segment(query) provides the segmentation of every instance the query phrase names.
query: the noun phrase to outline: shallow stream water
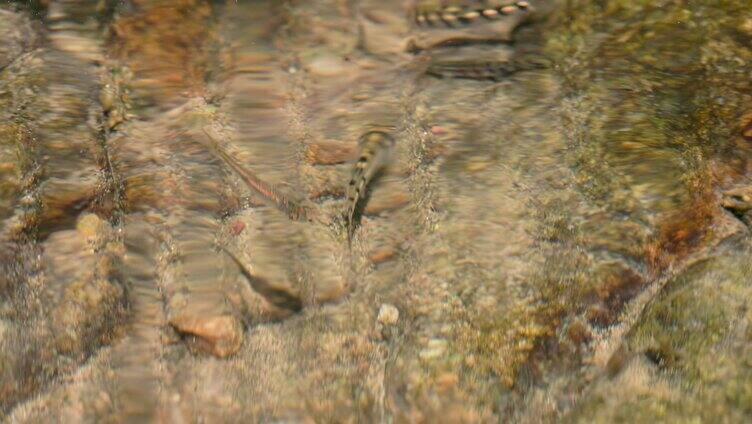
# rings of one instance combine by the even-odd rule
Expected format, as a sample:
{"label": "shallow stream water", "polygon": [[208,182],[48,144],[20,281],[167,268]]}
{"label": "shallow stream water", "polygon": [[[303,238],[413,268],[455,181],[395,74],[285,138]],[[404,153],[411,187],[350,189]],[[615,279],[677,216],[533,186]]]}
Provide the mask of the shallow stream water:
{"label": "shallow stream water", "polygon": [[[752,179],[752,12],[745,0],[528,0],[237,0],[34,0],[0,4],[0,412],[7,422],[682,422],[743,422],[752,415],[751,265]],[[366,148],[362,136],[373,131],[394,142],[356,205],[354,221],[348,221],[348,183]]]}

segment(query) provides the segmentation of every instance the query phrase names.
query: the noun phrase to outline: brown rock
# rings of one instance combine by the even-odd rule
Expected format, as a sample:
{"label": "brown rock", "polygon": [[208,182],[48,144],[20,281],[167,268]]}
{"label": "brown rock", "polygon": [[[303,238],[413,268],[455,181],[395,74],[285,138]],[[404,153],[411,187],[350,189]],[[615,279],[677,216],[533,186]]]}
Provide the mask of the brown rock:
{"label": "brown rock", "polygon": [[325,140],[309,144],[305,153],[306,161],[311,164],[320,165],[332,165],[347,162],[355,159],[357,155],[355,144],[329,140]]}
{"label": "brown rock", "polygon": [[387,246],[382,246],[374,249],[368,253],[368,257],[371,262],[375,264],[379,264],[387,261],[391,259],[396,255],[396,251],[393,247]]}
{"label": "brown rock", "polygon": [[181,334],[194,337],[195,346],[202,350],[221,358],[227,357],[237,352],[241,346],[242,340],[242,326],[238,320],[232,316],[226,315],[203,317],[205,316],[181,315],[170,320],[170,324]]}
{"label": "brown rock", "polygon": [[410,201],[410,195],[402,185],[396,184],[390,184],[382,187],[375,191],[365,208],[364,213],[370,215],[375,215],[402,207]]}
{"label": "brown rock", "polygon": [[442,135],[447,133],[448,131],[446,128],[441,126],[435,125],[436,126],[432,126],[430,130],[432,134],[437,135]]}

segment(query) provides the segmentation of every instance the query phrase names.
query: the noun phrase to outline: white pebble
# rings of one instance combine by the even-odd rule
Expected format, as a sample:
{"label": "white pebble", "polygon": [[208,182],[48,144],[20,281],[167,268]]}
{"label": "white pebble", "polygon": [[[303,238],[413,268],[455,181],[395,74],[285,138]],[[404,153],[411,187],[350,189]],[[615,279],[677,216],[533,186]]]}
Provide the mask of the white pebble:
{"label": "white pebble", "polygon": [[380,324],[387,325],[392,325],[396,324],[399,318],[399,310],[394,306],[390,304],[382,304],[379,310],[377,319]]}

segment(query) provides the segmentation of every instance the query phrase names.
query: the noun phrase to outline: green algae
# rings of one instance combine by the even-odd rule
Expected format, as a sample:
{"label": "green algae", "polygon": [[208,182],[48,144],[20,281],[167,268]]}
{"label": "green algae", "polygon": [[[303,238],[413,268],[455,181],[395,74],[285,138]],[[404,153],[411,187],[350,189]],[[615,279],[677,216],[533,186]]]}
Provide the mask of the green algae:
{"label": "green algae", "polygon": [[751,252],[748,240],[741,243],[729,243],[714,257],[689,269],[668,284],[627,338],[625,345],[631,356],[628,365],[614,377],[598,382],[581,402],[569,418],[578,422],[737,422],[752,414],[752,368],[749,327],[750,314],[746,304],[751,294],[749,282],[752,277],[748,258]]}

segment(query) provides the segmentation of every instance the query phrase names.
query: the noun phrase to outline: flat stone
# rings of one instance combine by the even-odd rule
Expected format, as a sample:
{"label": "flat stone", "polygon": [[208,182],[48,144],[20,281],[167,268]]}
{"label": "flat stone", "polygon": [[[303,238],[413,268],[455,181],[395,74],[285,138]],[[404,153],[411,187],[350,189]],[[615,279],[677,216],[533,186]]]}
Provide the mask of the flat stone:
{"label": "flat stone", "polygon": [[357,149],[355,143],[350,143],[332,140],[321,140],[308,145],[305,154],[305,158],[308,163],[318,165],[331,165],[343,163],[353,160],[357,158]]}

